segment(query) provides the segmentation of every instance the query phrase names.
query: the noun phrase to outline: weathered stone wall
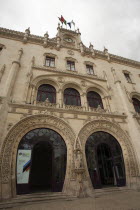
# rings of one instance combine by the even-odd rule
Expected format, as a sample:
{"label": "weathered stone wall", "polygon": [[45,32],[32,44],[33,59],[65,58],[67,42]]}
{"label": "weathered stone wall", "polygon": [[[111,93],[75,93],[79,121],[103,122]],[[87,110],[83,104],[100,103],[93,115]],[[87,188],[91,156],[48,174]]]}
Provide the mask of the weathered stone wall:
{"label": "weathered stone wall", "polygon": [[[132,98],[134,95],[140,100],[140,63],[114,56],[106,52],[101,52],[87,48],[80,43],[80,33],[78,33],[58,28],[58,33],[56,39],[48,39],[47,44],[45,44],[44,38],[28,37],[26,33],[10,35],[11,34],[0,29],[0,43],[3,48],[0,54],[0,133],[1,157],[1,172],[2,176],[1,194],[2,198],[7,198],[16,195],[15,172],[17,147],[20,140],[26,131],[22,132],[22,122],[27,121],[28,126],[28,119],[32,117],[39,120],[38,115],[44,117],[44,125],[42,121],[42,126],[51,127],[49,123],[50,117],[57,121],[56,119],[63,120],[67,125],[65,129],[71,129],[73,143],[79,135],[86,168],[86,163],[84,151],[85,142],[91,132],[98,130],[109,132],[117,139],[121,146],[124,154],[127,180],[127,186],[132,187],[139,187],[140,184],[138,180],[140,164],[140,143],[139,139],[140,133],[140,116],[136,115],[132,102]],[[52,84],[56,89],[56,104],[38,103],[36,99],[38,87],[42,84]],[[81,99],[81,107],[69,106],[65,106],[63,95],[65,88],[74,88],[79,91]],[[100,109],[92,109],[88,106],[87,99],[87,92],[91,90],[98,92],[101,96],[103,102],[104,110]],[[64,188],[65,192],[76,194],[78,190],[74,189],[76,181],[71,177],[70,172],[67,172],[66,182]],[[85,187],[84,187],[86,195],[92,193],[92,188],[89,179],[88,170],[84,178]],[[51,55],[55,57],[55,67],[48,67],[44,65],[46,55]],[[69,59],[75,61],[75,71],[69,71],[66,67],[66,61]],[[95,75],[88,75],[86,71],[86,63],[93,65]],[[128,83],[123,72],[129,72],[132,82]],[[73,39],[73,43],[64,42],[64,38],[69,36]],[[31,120],[32,126],[28,129],[30,130],[40,125]],[[71,159],[68,163],[69,171],[71,171],[73,164]],[[74,144],[69,154],[73,158]],[[99,121],[99,128],[94,128],[97,122]],[[69,137],[64,134],[64,141]],[[90,129],[85,125],[91,124]],[[72,180],[70,185],[67,183]],[[58,132],[62,133],[60,128]],[[17,132],[21,133],[18,136]]]}

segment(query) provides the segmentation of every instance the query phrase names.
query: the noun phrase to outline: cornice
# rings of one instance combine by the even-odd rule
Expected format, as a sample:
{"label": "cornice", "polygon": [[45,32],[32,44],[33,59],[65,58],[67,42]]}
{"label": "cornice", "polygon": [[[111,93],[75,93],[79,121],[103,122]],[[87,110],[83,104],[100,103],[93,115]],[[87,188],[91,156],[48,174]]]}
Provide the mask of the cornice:
{"label": "cornice", "polygon": [[[109,62],[113,62],[129,66],[133,67],[138,68],[140,69],[140,62],[136,61],[130,59],[115,55],[109,53],[110,60],[109,61]],[[21,32],[0,27],[0,36],[6,38],[12,39],[20,41],[23,41],[23,38],[25,34],[24,32]],[[30,33],[28,40],[29,43],[33,43],[38,44],[43,46],[44,37],[31,34]],[[104,52],[98,50],[94,50],[95,52],[95,58],[97,58],[102,59],[107,61],[107,54],[106,56]],[[48,39],[48,47],[55,47],[57,46],[56,37],[55,37],[51,39]],[[89,48],[85,47],[84,48],[84,56],[91,56],[92,58],[92,53]],[[69,32],[74,34],[78,34],[75,32],[70,30],[64,29],[62,30],[65,32]],[[69,47],[68,48],[76,50],[75,48]],[[64,46],[63,47],[64,49]]]}

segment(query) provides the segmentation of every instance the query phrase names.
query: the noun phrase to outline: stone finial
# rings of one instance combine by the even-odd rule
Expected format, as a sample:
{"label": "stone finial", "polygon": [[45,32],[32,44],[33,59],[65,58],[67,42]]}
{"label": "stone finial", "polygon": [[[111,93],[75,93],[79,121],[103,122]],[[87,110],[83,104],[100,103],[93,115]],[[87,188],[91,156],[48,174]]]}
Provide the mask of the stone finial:
{"label": "stone finial", "polygon": [[44,35],[44,41],[43,46],[46,47],[48,43],[48,38],[49,36],[47,31]]}
{"label": "stone finial", "polygon": [[104,51],[104,53],[107,57],[108,62],[110,62],[110,56],[108,52],[108,50],[105,46],[104,49],[103,53]]}
{"label": "stone finial", "polygon": [[60,23],[58,23],[58,28],[56,29],[60,29]]}
{"label": "stone finial", "polygon": [[108,50],[104,45],[104,50],[103,50],[106,55],[108,52]]}
{"label": "stone finial", "polygon": [[2,78],[2,77],[5,71],[6,65],[4,64],[1,69],[0,72],[0,83]]}
{"label": "stone finial", "polygon": [[76,32],[79,33],[80,33],[79,28],[77,28]]}
{"label": "stone finial", "polygon": [[30,27],[26,29],[25,32],[25,33],[30,34]]}
{"label": "stone finial", "polygon": [[58,23],[57,31],[58,31],[56,36],[58,36],[59,38],[60,34],[60,23]]}
{"label": "stone finial", "polygon": [[89,49],[92,49],[90,50],[94,49],[94,47],[90,41]]}
{"label": "stone finial", "polygon": [[94,46],[90,43],[89,48],[92,54],[92,56],[95,56]]}
{"label": "stone finial", "polygon": [[30,27],[26,29],[25,32],[23,40],[24,43],[26,43],[30,34]]}

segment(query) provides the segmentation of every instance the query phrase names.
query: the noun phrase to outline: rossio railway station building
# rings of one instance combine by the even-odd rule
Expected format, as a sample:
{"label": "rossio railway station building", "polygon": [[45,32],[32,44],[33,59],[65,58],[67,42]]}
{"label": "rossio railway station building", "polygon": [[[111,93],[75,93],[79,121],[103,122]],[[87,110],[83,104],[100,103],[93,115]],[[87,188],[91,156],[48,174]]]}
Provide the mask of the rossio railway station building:
{"label": "rossio railway station building", "polygon": [[140,189],[140,62],[135,61],[111,54],[110,54],[106,48],[102,51],[95,50],[92,44],[87,48],[81,41],[81,35],[79,31],[68,30],[63,28],[58,23],[57,33],[56,37],[52,38],[46,33],[42,36],[36,36],[31,34],[29,28],[22,32],[15,31],[3,28],[0,28],[0,147],[1,151],[0,162],[0,194],[1,200],[5,199],[14,198],[18,195],[44,192],[61,192],[70,195],[81,197],[92,196],[96,190],[109,188],[113,190],[117,188],[134,189]]}

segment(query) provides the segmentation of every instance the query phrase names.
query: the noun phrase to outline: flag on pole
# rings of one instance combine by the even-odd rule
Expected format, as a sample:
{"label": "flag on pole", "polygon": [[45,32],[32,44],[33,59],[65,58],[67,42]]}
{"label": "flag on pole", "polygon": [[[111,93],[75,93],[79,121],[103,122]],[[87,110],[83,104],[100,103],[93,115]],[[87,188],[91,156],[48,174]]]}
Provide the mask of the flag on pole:
{"label": "flag on pole", "polygon": [[71,22],[66,23],[68,24],[71,29]]}
{"label": "flag on pole", "polygon": [[61,18],[59,17],[58,17],[61,23],[63,24],[63,22],[66,26],[67,22],[61,14]]}
{"label": "flag on pole", "polygon": [[71,25],[72,23],[75,28],[75,24],[73,20],[72,19],[71,23]]}

